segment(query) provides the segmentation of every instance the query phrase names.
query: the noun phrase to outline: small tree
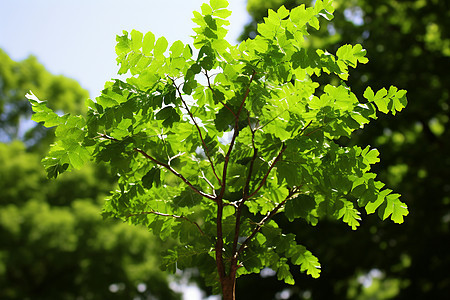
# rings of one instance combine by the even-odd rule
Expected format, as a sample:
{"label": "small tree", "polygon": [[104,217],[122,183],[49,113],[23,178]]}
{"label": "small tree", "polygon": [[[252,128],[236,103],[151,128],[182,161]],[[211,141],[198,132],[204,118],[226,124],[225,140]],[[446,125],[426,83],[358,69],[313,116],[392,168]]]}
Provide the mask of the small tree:
{"label": "small tree", "polygon": [[[107,82],[102,93],[95,101],[87,100],[89,110],[86,118],[70,115],[58,116],[32,94],[28,96],[35,112],[33,119],[50,127],[55,126],[58,139],[43,163],[50,178],[55,178],[64,171],[80,167],[89,159],[107,163],[118,177],[118,187],[105,202],[103,215],[146,226],[163,240],[171,237],[179,240],[178,246],[169,250],[163,261],[163,266],[172,271],[189,267],[198,268],[208,284],[220,288],[225,299],[234,299],[236,277],[268,267],[276,271],[278,279],[294,284],[288,261],[314,277],[320,276],[320,265],[317,258],[296,240],[294,234],[284,234],[274,219],[275,214],[283,214],[290,221],[299,218],[314,226],[323,218],[341,219],[355,230],[361,221],[359,208],[365,208],[366,213],[378,212],[381,219],[389,218],[400,224],[408,213],[406,205],[370,172],[371,165],[379,161],[377,149],[338,146],[336,139],[347,137],[376,117],[376,111],[395,114],[406,106],[406,91],[392,87],[374,92],[369,86],[364,93],[364,101],[360,102],[345,83],[349,68],[368,61],[361,46],[344,45],[333,55],[324,50],[306,49],[309,28],[319,29],[319,15],[331,20],[334,9],[330,0],[317,0],[314,8],[297,7],[290,12],[282,6],[277,12],[272,11],[258,28],[259,36],[233,47],[225,40],[228,12],[226,0],[211,0],[210,4],[202,4],[201,12],[194,12],[194,46],[199,51],[195,56],[191,47],[178,40],[169,47],[166,38],[133,31],[117,37],[116,51],[120,74],[130,75],[126,81],[118,80]],[[333,84],[319,84],[314,79],[325,75]]]}

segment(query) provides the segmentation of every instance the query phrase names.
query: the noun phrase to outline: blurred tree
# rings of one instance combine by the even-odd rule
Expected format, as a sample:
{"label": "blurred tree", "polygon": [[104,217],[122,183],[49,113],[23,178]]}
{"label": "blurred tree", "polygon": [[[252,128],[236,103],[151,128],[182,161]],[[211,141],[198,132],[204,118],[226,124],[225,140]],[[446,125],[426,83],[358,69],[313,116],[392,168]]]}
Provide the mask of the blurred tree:
{"label": "blurred tree", "polygon": [[15,139],[23,139],[29,145],[33,145],[38,144],[40,139],[46,137],[47,130],[44,127],[33,122],[25,121],[30,119],[31,113],[31,108],[24,96],[28,91],[32,90],[41,95],[45,99],[49,99],[49,105],[59,111],[75,113],[83,113],[85,109],[84,102],[89,96],[88,92],[81,87],[75,80],[59,75],[52,75],[37,61],[36,57],[31,56],[20,62],[13,61],[4,51],[0,49],[0,142],[8,142]]}
{"label": "blurred tree", "polygon": [[[298,273],[297,286],[291,288],[279,284],[276,279],[269,276],[258,283],[258,289],[247,289],[253,282],[244,278],[237,287],[240,298],[279,299],[443,299],[450,295],[450,255],[450,225],[450,119],[449,100],[450,76],[448,70],[450,63],[450,2],[437,0],[353,0],[349,1],[335,0],[335,16],[330,25],[323,27],[308,41],[313,48],[325,48],[334,53],[338,47],[344,44],[361,43],[368,52],[369,63],[352,71],[348,84],[357,95],[362,95],[363,88],[368,83],[378,89],[391,83],[400,88],[408,90],[409,100],[408,108],[395,118],[384,116],[357,135],[356,143],[372,145],[380,149],[382,163],[377,165],[382,179],[391,187],[400,192],[410,208],[410,214],[404,225],[400,227],[390,224],[374,225],[373,218],[367,217],[361,229],[348,235],[346,229],[335,223],[322,224],[310,231],[300,223],[293,223],[292,229],[304,243],[317,246],[310,248],[328,268],[323,270],[320,280],[312,280]],[[277,9],[282,5],[291,8],[304,3],[310,5],[312,1],[286,0],[248,0],[247,8],[253,20],[245,27],[242,38],[253,37],[257,34],[255,25],[267,15],[267,9]],[[374,249],[369,252],[361,252],[360,249]],[[254,279],[261,280],[256,274]]]}
{"label": "blurred tree", "polygon": [[[114,182],[101,167],[88,166],[82,170],[64,175],[57,181],[48,181],[40,162],[42,155],[40,149],[47,149],[53,138],[52,130],[47,131],[39,125],[25,123],[31,113],[24,96],[31,88],[50,100],[53,107],[64,112],[82,113],[88,93],[76,82],[62,76],[52,76],[33,56],[19,63],[13,61],[0,49],[0,242],[0,299],[180,299],[169,287],[167,277],[158,267],[157,254],[161,251],[155,238],[147,230],[115,222],[105,222],[99,214],[105,194],[112,188]],[[28,135],[21,131],[31,129]]]}

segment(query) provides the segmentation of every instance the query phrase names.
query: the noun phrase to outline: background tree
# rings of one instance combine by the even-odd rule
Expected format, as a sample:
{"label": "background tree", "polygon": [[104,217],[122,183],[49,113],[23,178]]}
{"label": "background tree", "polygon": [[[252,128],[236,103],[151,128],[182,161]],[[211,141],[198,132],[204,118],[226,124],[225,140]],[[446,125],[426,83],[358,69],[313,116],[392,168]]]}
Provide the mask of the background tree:
{"label": "background tree", "polygon": [[62,176],[60,181],[49,181],[41,164],[42,155],[54,139],[54,130],[49,130],[40,125],[25,121],[31,116],[31,108],[24,95],[31,87],[37,94],[53,99],[48,103],[58,111],[81,113],[85,111],[84,102],[88,94],[74,81],[65,77],[50,75],[34,57],[16,63],[0,50],[0,102],[1,106],[0,185],[0,299],[123,299],[157,297],[161,299],[179,299],[168,286],[166,275],[159,270],[156,255],[160,249],[154,238],[143,228],[134,228],[115,222],[104,222],[99,212],[102,202],[108,191],[114,187],[114,180],[109,176],[105,167],[88,165],[81,170]]}
{"label": "background tree", "polygon": [[49,106],[58,111],[64,112],[81,113],[85,112],[84,101],[89,95],[87,91],[81,88],[79,84],[74,80],[63,76],[56,76],[49,73],[37,60],[33,55],[20,62],[14,61],[0,48],[0,142],[9,142],[16,139],[21,139],[29,145],[37,144],[49,132],[42,127],[27,121],[31,115],[31,107],[23,96],[31,89],[41,96],[49,97],[50,101]]}
{"label": "background tree", "polygon": [[[168,251],[163,264],[170,270],[196,267],[208,283],[223,293],[224,299],[234,299],[235,279],[242,275],[256,273],[267,266],[277,273],[277,279],[294,284],[288,261],[316,279],[320,274],[320,265],[316,257],[301,244],[294,234],[285,234],[275,219],[279,214],[280,223],[300,218],[314,226],[322,219],[340,219],[354,230],[358,228],[362,207],[367,215],[377,211],[380,218],[402,223],[408,211],[404,203],[370,172],[371,165],[378,162],[378,151],[369,147],[341,147],[337,142],[377,117],[377,112],[396,114],[406,106],[406,91],[392,87],[374,92],[369,86],[363,93],[361,103],[345,82],[348,78],[348,69],[368,62],[361,45],[342,45],[334,55],[320,49],[306,50],[304,40],[312,29],[319,29],[319,17],[332,18],[333,8],[330,1],[316,1],[314,8],[299,7],[289,11],[283,7],[271,13],[257,29],[262,35],[233,47],[225,40],[228,11],[226,0],[211,0],[210,5],[202,4],[200,13],[194,11],[195,32],[194,45],[199,51],[194,55],[191,47],[178,40],[170,46],[164,37],[157,38],[150,32],[144,34],[134,30],[117,37],[116,51],[120,65],[119,74],[128,74],[126,81],[116,80],[107,83],[100,96],[87,102],[89,109],[86,117],[71,114],[57,115],[32,93],[27,96],[33,106],[33,119],[49,127],[56,126],[56,140],[43,162],[49,177],[56,177],[63,172],[81,167],[87,161],[106,162],[119,177],[118,187],[107,200],[104,207],[104,215],[119,218],[132,224],[143,224],[163,239],[171,237],[181,242]],[[332,84],[316,83],[316,77],[332,78]]]}
{"label": "background tree", "polygon": [[[337,0],[333,2],[336,8],[335,17],[327,26],[323,26],[309,41],[312,46],[320,46],[332,52],[344,44],[361,43],[368,52],[371,62],[351,71],[348,83],[356,93],[364,90],[366,81],[378,88],[390,83],[408,90],[410,103],[407,110],[396,118],[382,116],[363,131],[356,133],[354,143],[372,145],[380,149],[382,159],[376,168],[388,185],[401,192],[412,211],[404,226],[398,228],[387,223],[374,227],[376,220],[369,218],[364,221],[355,239],[353,233],[336,232],[338,224],[324,223],[311,230],[299,225],[290,227],[292,231],[311,243],[318,240],[324,243],[316,246],[318,256],[322,258],[324,268],[320,279],[313,281],[299,274],[296,287],[290,290],[290,299],[329,299],[333,298],[366,299],[370,297],[404,299],[420,298],[441,299],[450,294],[450,283],[448,279],[449,259],[449,238],[450,210],[449,185],[450,171],[449,95],[450,79],[447,68],[450,63],[450,10],[448,1],[423,1],[361,0],[345,1]],[[256,36],[255,26],[267,16],[267,8],[276,9],[282,5],[292,8],[311,1],[259,0],[248,0],[248,9],[253,21],[244,29],[243,38]],[[286,287],[278,284],[275,279],[267,277],[259,289],[262,299],[272,298]],[[238,294],[245,298],[247,286],[255,283],[249,281],[246,286],[242,281]],[[366,289],[361,282],[364,278],[375,283],[371,289]],[[258,275],[253,280],[260,280]]]}

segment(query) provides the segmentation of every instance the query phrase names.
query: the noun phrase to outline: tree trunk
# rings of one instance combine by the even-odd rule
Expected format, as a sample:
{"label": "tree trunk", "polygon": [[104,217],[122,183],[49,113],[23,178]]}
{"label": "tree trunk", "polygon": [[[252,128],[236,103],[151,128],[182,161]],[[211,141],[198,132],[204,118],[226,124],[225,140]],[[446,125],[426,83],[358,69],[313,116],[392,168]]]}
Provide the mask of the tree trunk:
{"label": "tree trunk", "polygon": [[235,272],[232,272],[235,274],[231,274],[223,278],[222,282],[221,283],[223,296],[223,300],[235,300],[235,285],[236,281]]}

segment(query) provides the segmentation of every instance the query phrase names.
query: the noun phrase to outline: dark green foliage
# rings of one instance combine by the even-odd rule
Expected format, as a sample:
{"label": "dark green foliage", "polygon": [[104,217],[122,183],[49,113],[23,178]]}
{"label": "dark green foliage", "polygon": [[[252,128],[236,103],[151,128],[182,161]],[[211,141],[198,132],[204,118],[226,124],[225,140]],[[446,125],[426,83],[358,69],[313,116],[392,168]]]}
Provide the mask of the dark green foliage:
{"label": "dark green foliage", "polygon": [[[300,240],[316,245],[315,252],[327,268],[323,270],[321,279],[314,281],[300,275],[294,275],[298,282],[289,299],[307,299],[309,294],[312,299],[417,299],[445,299],[450,292],[450,283],[447,278],[450,262],[446,253],[450,252],[448,243],[450,228],[450,203],[448,199],[448,179],[450,175],[449,94],[450,34],[449,2],[413,0],[402,1],[380,0],[358,0],[352,1],[334,0],[336,9],[333,20],[308,39],[308,55],[316,46],[334,53],[341,45],[361,43],[370,57],[370,62],[351,71],[347,83],[357,95],[364,94],[368,82],[372,85],[375,96],[379,90],[392,84],[408,91],[409,99],[408,109],[394,118],[382,115],[362,131],[352,136],[352,140],[340,139],[342,145],[374,145],[381,153],[381,162],[375,167],[381,178],[389,186],[402,194],[412,212],[401,228],[386,223],[378,224],[376,218],[367,218],[355,234],[347,234],[339,231],[339,225],[334,222],[323,222],[313,231],[295,222],[288,230],[296,234]],[[276,10],[283,4],[290,9],[303,4],[310,5],[313,1],[287,0],[248,0],[248,8],[253,20],[246,28],[242,39],[256,35],[256,23],[262,22],[269,8]],[[257,283],[269,290],[259,289],[260,294],[271,298],[286,287],[275,284],[276,279],[263,279],[256,275],[251,282],[241,282],[237,295],[246,298],[245,289]],[[374,268],[379,270],[381,278],[374,278],[372,287],[367,288],[358,281],[363,276],[368,276]],[[336,78],[328,78],[325,82],[336,82]],[[256,299],[260,295],[249,294]]]}

